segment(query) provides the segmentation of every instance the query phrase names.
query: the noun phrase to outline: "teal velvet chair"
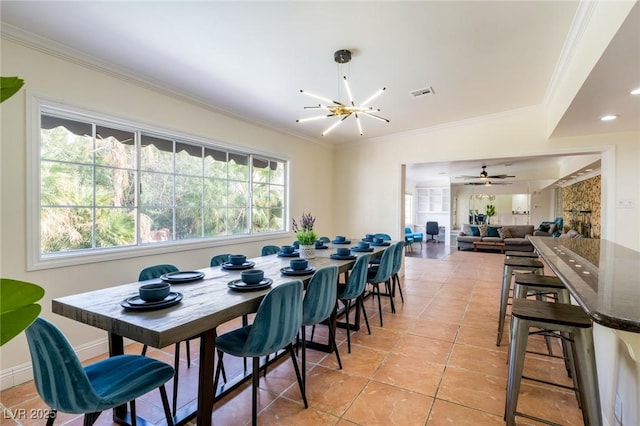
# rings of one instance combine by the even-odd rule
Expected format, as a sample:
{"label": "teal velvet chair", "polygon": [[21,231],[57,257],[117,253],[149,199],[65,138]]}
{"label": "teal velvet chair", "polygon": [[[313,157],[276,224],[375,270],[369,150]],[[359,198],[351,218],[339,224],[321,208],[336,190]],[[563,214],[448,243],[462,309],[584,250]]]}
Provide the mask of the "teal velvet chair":
{"label": "teal velvet chair", "polygon": [[346,283],[338,285],[338,293],[337,297],[343,304],[345,308],[345,318],[346,322],[344,325],[347,331],[348,353],[351,353],[350,332],[351,325],[349,319],[349,313],[352,301],[355,300],[356,309],[361,309],[365,320],[369,335],[371,331],[368,320],[363,299],[363,295],[367,282],[367,275],[368,267],[371,258],[370,254],[366,253],[359,256],[351,270],[348,279]]}
{"label": "teal velvet chair", "polygon": [[261,256],[265,256],[275,254],[279,252],[280,248],[279,246],[271,245],[267,245],[262,247],[261,252]]}
{"label": "teal velvet chair", "polygon": [[210,261],[210,267],[213,267],[220,266],[224,263],[228,261],[228,258],[230,254],[226,253],[222,254],[219,254],[212,257]]}
{"label": "teal velvet chair", "polygon": [[[369,267],[367,275],[367,282],[373,286],[373,291],[374,295],[377,295],[379,311],[380,326],[383,326],[380,285],[385,285],[385,295],[391,295],[391,289],[390,285],[391,275],[395,250],[392,246],[388,246],[384,251],[379,265]],[[392,297],[389,297],[392,312],[395,312],[395,308]]]}
{"label": "teal velvet chair", "polygon": [[[144,281],[158,278],[167,273],[176,272],[180,271],[175,265],[169,264],[159,264],[144,268],[139,274],[138,281]],[[175,343],[174,358],[174,364],[175,372],[173,384],[172,412],[175,414],[177,409],[177,398],[179,378],[180,345],[180,343],[182,342]],[[185,340],[187,360],[187,367],[190,368],[190,363],[191,359],[190,354],[190,345],[189,340]],[[146,355],[148,346],[144,344],[142,351],[142,355]],[[226,380],[226,373],[224,379]]]}
{"label": "teal velvet chair", "polygon": [[265,356],[284,348],[289,352],[292,360],[305,408],[308,407],[306,396],[292,343],[302,325],[302,318],[303,285],[301,280],[294,280],[279,285],[266,294],[262,300],[256,313],[253,324],[237,329],[221,335],[216,338],[216,347],[219,357],[214,382],[214,389],[217,389],[224,353],[239,357],[251,357],[253,361],[252,370],[252,424],[257,425],[257,391],[259,384],[259,361],[261,356]]}
{"label": "teal velvet chair", "polygon": [[391,297],[395,297],[396,288],[398,289],[401,299],[402,303],[404,303],[404,299],[398,273],[401,267],[404,253],[404,242],[398,242],[391,246],[391,247],[395,249],[394,254],[393,264],[391,274],[392,285],[391,286]]}
{"label": "teal velvet chair", "polygon": [[405,237],[410,237],[413,243],[417,242],[421,243],[420,244],[421,247],[424,239],[424,237],[423,233],[415,232],[409,227],[405,227]]}
{"label": "teal velvet chair", "polygon": [[[305,293],[303,303],[303,316],[301,332],[302,346],[303,385],[306,394],[306,327],[322,323],[329,319],[336,307],[337,301],[337,286],[338,270],[337,266],[327,266],[316,271],[308,283]],[[337,360],[340,370],[342,366],[333,328],[328,323],[329,337],[329,344],[334,346]]]}
{"label": "teal velvet chair", "polygon": [[140,355],[122,355],[111,357],[83,367],[68,340],[54,324],[42,318],[37,318],[33,324],[25,330],[32,361],[35,385],[39,395],[52,410],[52,415],[48,418],[47,425],[52,425],[55,420],[55,413],[60,412],[75,414],[84,414],[84,425],[92,425],[103,411],[130,403],[131,415],[135,419],[135,399],[159,387],[167,423],[173,425],[172,417],[164,384],[174,376],[174,369],[166,363]]}

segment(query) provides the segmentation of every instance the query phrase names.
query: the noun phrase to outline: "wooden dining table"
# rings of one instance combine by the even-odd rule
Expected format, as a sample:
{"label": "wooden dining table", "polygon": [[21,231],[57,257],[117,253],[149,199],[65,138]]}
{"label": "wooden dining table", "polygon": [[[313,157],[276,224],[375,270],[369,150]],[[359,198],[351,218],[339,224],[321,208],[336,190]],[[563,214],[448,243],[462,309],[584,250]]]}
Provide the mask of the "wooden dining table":
{"label": "wooden dining table", "polygon": [[[254,268],[264,270],[265,276],[273,281],[271,287],[257,291],[242,292],[230,290],[227,283],[239,279],[241,271],[212,267],[199,269],[204,275],[203,279],[183,284],[172,284],[172,291],[181,293],[183,297],[179,304],[158,310],[132,310],[123,308],[120,302],[137,295],[140,285],[154,281],[135,282],[58,298],[52,300],[52,311],[56,314],[108,331],[110,357],[124,353],[124,337],[155,348],[162,348],[195,337],[200,338],[200,361],[197,398],[179,409],[174,418],[174,423],[180,426],[196,416],[198,425],[210,425],[216,390],[213,383],[216,327],[226,322],[250,313],[256,312],[263,297],[274,287],[294,279],[300,279],[306,284],[313,275],[292,276],[282,275],[281,269],[289,266],[290,258],[275,254],[248,259],[255,264]],[[330,255],[336,253],[336,247],[354,247],[360,239],[352,239],[350,244],[338,244],[327,243],[328,249],[317,249],[315,258],[309,260],[309,266],[317,269],[332,265],[338,266],[339,273],[349,272],[356,260],[333,260]],[[114,420],[132,424],[125,405],[114,409]],[[388,246],[376,246],[371,253],[374,257],[380,255]]]}

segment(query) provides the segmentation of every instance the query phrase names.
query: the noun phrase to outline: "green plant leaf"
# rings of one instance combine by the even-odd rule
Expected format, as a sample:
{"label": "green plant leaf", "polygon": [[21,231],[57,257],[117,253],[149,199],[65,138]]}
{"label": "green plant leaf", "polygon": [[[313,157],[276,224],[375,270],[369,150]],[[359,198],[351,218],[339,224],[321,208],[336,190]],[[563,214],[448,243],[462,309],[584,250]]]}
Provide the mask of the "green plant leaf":
{"label": "green plant leaf", "polygon": [[41,311],[41,306],[35,303],[43,297],[45,293],[43,288],[35,284],[17,280],[2,278],[0,280],[0,347],[13,338],[32,323]]}
{"label": "green plant leaf", "polygon": [[0,103],[4,101],[12,96],[21,89],[24,84],[24,80],[17,77],[0,77]]}

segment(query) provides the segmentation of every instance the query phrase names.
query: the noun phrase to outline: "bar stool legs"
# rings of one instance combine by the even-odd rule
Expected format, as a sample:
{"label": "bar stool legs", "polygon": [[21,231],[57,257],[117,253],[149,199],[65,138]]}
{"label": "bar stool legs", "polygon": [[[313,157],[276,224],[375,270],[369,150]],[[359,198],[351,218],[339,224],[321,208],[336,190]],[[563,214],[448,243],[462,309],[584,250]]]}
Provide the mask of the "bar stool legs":
{"label": "bar stool legs", "polygon": [[569,343],[575,359],[575,368],[578,386],[577,393],[583,414],[584,424],[588,426],[597,426],[602,424],[601,412],[592,333],[592,325],[589,318],[579,306],[556,303],[550,303],[525,299],[514,299],[512,307],[512,324],[505,412],[505,418],[507,426],[516,426],[515,419],[517,415],[538,420],[543,420],[525,413],[516,412],[525,359],[525,355],[530,328],[532,327],[551,332],[560,332],[569,336]]}
{"label": "bar stool legs", "polygon": [[544,266],[542,262],[534,259],[526,259],[518,258],[516,259],[505,259],[504,264],[502,283],[501,296],[499,311],[498,326],[496,346],[500,346],[504,329],[504,323],[511,285],[513,272],[518,271],[531,272],[540,275],[544,274]]}

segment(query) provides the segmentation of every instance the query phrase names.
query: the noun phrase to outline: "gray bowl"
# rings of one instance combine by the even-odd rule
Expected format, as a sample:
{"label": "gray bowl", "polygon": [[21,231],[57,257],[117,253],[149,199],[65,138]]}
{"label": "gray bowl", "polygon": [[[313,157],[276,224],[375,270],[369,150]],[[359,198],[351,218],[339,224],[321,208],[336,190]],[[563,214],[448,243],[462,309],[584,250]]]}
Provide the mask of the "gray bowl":
{"label": "gray bowl", "polygon": [[256,284],[261,282],[264,278],[264,270],[252,269],[250,270],[246,270],[241,273],[241,279],[244,283],[249,284]]}
{"label": "gray bowl", "polygon": [[245,263],[246,261],[246,255],[238,254],[230,254],[228,258],[229,263],[233,265],[241,265]]}
{"label": "gray bowl", "polygon": [[139,287],[139,297],[143,300],[147,302],[155,302],[160,301],[164,299],[169,295],[170,291],[170,283],[154,283],[152,284],[146,284]]}

